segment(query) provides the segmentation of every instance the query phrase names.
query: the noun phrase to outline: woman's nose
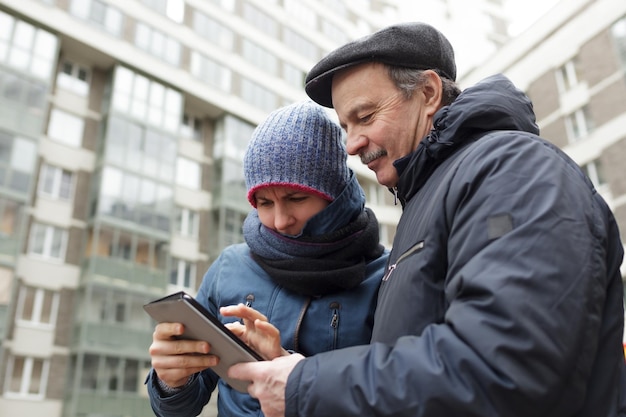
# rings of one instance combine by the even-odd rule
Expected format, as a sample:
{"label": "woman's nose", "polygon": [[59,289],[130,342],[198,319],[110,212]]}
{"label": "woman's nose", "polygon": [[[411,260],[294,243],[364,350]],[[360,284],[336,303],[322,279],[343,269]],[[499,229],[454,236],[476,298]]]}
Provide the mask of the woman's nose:
{"label": "woman's nose", "polygon": [[275,229],[279,232],[283,233],[288,232],[290,227],[294,224],[294,218],[289,211],[283,208],[277,207],[275,212],[274,223]]}

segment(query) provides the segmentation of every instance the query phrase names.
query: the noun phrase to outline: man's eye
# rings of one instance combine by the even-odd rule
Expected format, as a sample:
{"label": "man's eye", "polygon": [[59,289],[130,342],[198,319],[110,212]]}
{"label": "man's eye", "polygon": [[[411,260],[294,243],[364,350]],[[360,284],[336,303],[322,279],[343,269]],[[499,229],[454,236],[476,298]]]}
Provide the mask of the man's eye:
{"label": "man's eye", "polygon": [[257,201],[257,207],[268,207],[272,205],[272,202],[270,201]]}
{"label": "man's eye", "polygon": [[365,123],[369,121],[371,119],[372,115],[373,114],[367,114],[369,115],[362,116],[359,118],[360,122]]}
{"label": "man's eye", "polygon": [[301,202],[306,200],[308,198],[305,196],[300,196],[296,197],[292,197],[289,199],[293,202]]}

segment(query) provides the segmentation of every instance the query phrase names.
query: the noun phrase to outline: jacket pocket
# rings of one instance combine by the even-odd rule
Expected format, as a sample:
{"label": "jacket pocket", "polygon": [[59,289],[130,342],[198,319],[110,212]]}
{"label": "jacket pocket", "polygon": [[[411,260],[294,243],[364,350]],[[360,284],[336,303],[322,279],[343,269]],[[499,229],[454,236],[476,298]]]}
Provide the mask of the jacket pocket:
{"label": "jacket pocket", "polygon": [[426,243],[422,240],[417,243],[402,254],[393,264],[389,265],[385,274],[382,280],[384,282],[389,280],[392,274],[397,267],[403,260],[416,253],[422,250]]}

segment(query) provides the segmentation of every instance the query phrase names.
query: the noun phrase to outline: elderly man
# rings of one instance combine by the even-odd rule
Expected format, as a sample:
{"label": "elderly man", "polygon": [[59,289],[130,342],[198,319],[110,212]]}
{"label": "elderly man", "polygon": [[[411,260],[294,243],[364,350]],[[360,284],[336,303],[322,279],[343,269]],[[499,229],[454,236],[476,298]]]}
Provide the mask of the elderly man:
{"label": "elderly man", "polygon": [[626,415],[626,371],[622,346],[623,324],[623,293],[620,269],[624,251],[613,214],[575,163],[550,143],[540,138],[530,100],[502,75],[495,75],[460,93],[455,84],[456,71],[453,50],[446,38],[430,25],[418,23],[392,26],[336,49],[314,66],[306,78],[306,92],[315,102],[334,108],[347,135],[347,150],[374,171],[380,183],[394,191],[403,208],[387,270],[381,283],[371,344],[305,357],[297,353],[269,362],[236,365],[229,370],[232,377],[254,381],[248,391],[260,400],[265,416],[452,416],[511,417],[546,416],[609,417]]}

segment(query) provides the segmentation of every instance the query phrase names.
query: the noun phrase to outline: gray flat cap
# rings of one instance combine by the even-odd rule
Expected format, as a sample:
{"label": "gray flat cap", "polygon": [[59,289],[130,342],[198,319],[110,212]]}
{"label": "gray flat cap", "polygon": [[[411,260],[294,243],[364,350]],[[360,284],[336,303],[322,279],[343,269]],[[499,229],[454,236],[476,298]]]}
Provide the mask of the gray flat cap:
{"label": "gray flat cap", "polygon": [[338,71],[355,65],[367,62],[379,62],[390,65],[418,69],[429,69],[436,70],[442,76],[454,81],[456,80],[456,67],[453,48],[444,35],[432,26],[424,23],[402,23],[382,29],[372,34],[346,44],[331,52],[317,63],[308,73],[305,82],[305,90],[309,97],[320,105],[332,108],[331,88],[333,75]]}

